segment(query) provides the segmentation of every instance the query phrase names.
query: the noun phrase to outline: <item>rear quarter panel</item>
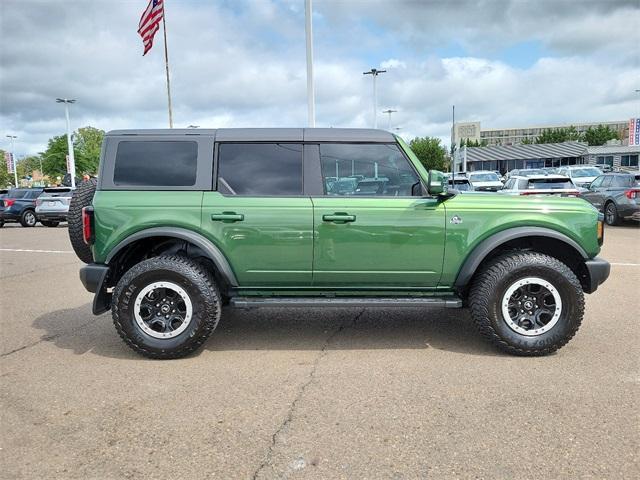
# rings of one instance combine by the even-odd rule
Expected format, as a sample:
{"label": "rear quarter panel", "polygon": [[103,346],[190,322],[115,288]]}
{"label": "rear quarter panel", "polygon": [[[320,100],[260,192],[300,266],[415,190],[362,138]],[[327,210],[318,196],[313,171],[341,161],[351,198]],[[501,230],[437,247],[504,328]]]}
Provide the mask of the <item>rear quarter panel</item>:
{"label": "rear quarter panel", "polygon": [[197,232],[201,225],[201,212],[203,192],[199,191],[116,191],[98,190],[93,199],[95,226],[94,258],[96,262],[103,263],[110,252],[118,243],[136,232],[150,228],[171,226],[183,228]]}
{"label": "rear quarter panel", "polygon": [[[529,196],[525,197],[494,194],[479,194],[469,193],[464,195],[458,195],[445,201],[447,227],[444,263],[440,286],[452,286],[464,262],[478,244],[487,238],[501,231],[517,227],[543,227],[562,233],[580,245],[590,258],[597,255],[600,249],[597,239],[597,210],[583,199],[545,196]],[[456,224],[450,223],[453,216],[459,217],[463,222]]]}

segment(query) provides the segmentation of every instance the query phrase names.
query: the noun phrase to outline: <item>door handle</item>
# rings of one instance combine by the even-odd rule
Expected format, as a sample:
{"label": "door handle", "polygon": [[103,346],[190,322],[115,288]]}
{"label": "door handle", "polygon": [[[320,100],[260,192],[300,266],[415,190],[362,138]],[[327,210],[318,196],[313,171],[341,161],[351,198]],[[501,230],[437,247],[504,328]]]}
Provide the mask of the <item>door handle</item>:
{"label": "door handle", "polygon": [[327,214],[322,216],[323,221],[328,222],[344,223],[353,222],[357,219],[355,215],[351,215],[344,213],[336,213],[334,214]]}
{"label": "door handle", "polygon": [[227,223],[231,223],[245,220],[243,214],[237,214],[234,212],[224,212],[217,214],[211,214],[211,221],[219,221]]}

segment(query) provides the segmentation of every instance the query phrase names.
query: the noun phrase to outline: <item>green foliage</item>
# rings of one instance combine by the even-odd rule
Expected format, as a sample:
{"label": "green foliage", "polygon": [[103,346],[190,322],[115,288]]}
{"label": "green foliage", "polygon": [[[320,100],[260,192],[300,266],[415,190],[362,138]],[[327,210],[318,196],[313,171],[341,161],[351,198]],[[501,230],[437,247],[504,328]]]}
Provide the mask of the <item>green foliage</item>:
{"label": "green foliage", "polygon": [[584,135],[584,140],[591,146],[597,146],[604,145],[608,140],[619,139],[618,132],[608,126],[599,125],[595,128],[589,127]]}
{"label": "green foliage", "polygon": [[[79,177],[86,173],[93,175],[97,173],[102,142],[104,137],[104,131],[88,126],[79,129],[72,137],[74,141],[73,147],[76,166],[76,175]],[[43,169],[46,175],[49,175],[54,181],[57,176],[63,177],[66,172],[66,156],[68,151],[66,134],[54,137],[49,140],[46,150],[40,154],[43,161]]]}
{"label": "green foliage", "polygon": [[18,177],[23,178],[29,176],[31,176],[34,170],[40,171],[40,156],[29,156],[20,160],[17,166]]}
{"label": "green foliage", "polygon": [[531,138],[524,138],[521,142],[521,143],[527,145],[535,143],[533,142],[535,141]]}
{"label": "green foliage", "polygon": [[7,167],[4,156],[6,151],[0,149],[0,188],[6,188],[11,185],[13,185],[14,178],[13,175],[8,173]]}
{"label": "green foliage", "polygon": [[461,139],[460,144],[460,149],[464,146],[469,147],[483,147],[488,145],[488,143],[486,139],[480,140],[482,141],[467,139],[466,140]]}
{"label": "green foliage", "polygon": [[431,137],[417,137],[410,141],[409,145],[413,151],[427,170],[437,170],[444,171],[448,169],[448,164],[445,147],[441,145],[441,141],[439,138]]}
{"label": "green foliage", "polygon": [[539,144],[554,143],[560,143],[570,141],[583,141],[583,135],[576,130],[575,126],[571,126],[567,128],[546,129],[536,138],[535,143]]}
{"label": "green foliage", "polygon": [[74,139],[74,147],[76,167],[76,171],[78,175],[89,174],[96,175],[98,168],[101,149],[105,131],[88,126],[87,127],[79,128]]}

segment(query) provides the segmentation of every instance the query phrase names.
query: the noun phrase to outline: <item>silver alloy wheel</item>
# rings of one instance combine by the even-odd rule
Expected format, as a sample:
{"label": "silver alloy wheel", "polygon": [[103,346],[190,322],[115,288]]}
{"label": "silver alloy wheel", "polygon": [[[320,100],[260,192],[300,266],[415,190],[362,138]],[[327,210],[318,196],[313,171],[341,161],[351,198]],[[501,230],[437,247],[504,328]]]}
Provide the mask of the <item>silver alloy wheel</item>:
{"label": "silver alloy wheel", "polygon": [[30,211],[27,211],[24,216],[26,224],[29,225],[35,225],[37,221],[35,214]]}
{"label": "silver alloy wheel", "polygon": [[559,320],[562,310],[562,302],[559,292],[549,281],[536,277],[527,277],[514,282],[507,290],[503,296],[501,304],[503,317],[508,326],[517,333],[527,336],[537,336],[549,331]]}
{"label": "silver alloy wheel", "polygon": [[152,283],[140,291],[134,303],[134,314],[137,325],[146,333],[154,338],[167,339],[180,335],[188,326],[192,318],[193,306],[188,294],[183,288],[172,282],[161,281]]}
{"label": "silver alloy wheel", "polygon": [[611,225],[615,222],[616,214],[616,208],[614,204],[613,203],[609,203],[606,208],[605,212],[606,220],[609,225]]}

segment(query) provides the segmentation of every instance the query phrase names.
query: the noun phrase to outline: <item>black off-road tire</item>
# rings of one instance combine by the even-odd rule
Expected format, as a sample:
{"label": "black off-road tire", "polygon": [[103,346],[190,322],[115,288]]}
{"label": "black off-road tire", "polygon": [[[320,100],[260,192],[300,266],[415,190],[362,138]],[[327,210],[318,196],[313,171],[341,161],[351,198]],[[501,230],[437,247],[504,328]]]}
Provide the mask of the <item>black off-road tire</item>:
{"label": "black off-road tire", "polygon": [[[469,298],[472,319],[480,333],[493,344],[500,349],[511,354],[523,356],[540,356],[550,354],[565,345],[575,334],[579,328],[584,314],[584,294],[580,283],[571,269],[559,260],[543,254],[532,252],[511,252],[498,257],[485,266],[475,277],[472,283]],[[562,309],[557,323],[547,331],[535,336],[528,336],[517,332],[508,325],[502,312],[502,300],[509,287],[525,277],[537,277],[549,282],[557,291],[562,302]]]}
{"label": "black off-road tire", "polygon": [[71,245],[79,259],[85,263],[93,263],[93,255],[90,247],[84,241],[83,234],[82,211],[83,208],[91,205],[96,188],[97,182],[96,178],[92,178],[79,184],[76,189],[71,199],[67,218],[68,226],[68,232]]}
{"label": "black off-road tire", "polygon": [[40,220],[40,222],[43,226],[47,227],[54,228],[58,226],[60,222],[56,221],[54,221]]}
{"label": "black off-road tire", "polygon": [[612,201],[610,201],[605,204],[604,211],[605,222],[607,225],[614,226],[619,224],[620,220],[615,203]]}
{"label": "black off-road tire", "polygon": [[[138,353],[146,357],[156,359],[173,359],[183,357],[199,349],[215,329],[220,319],[221,303],[219,291],[212,274],[195,261],[183,256],[175,255],[157,257],[142,261],[126,272],[114,289],[112,301],[112,315],[116,330],[128,346]],[[155,282],[172,282],[185,290],[193,306],[193,313],[187,328],[177,336],[165,339],[153,337],[144,331],[136,322],[134,308],[135,300],[142,289]]]}
{"label": "black off-road tire", "polygon": [[25,209],[21,215],[20,220],[22,227],[34,227],[37,223],[37,217],[34,211],[29,209]]}

